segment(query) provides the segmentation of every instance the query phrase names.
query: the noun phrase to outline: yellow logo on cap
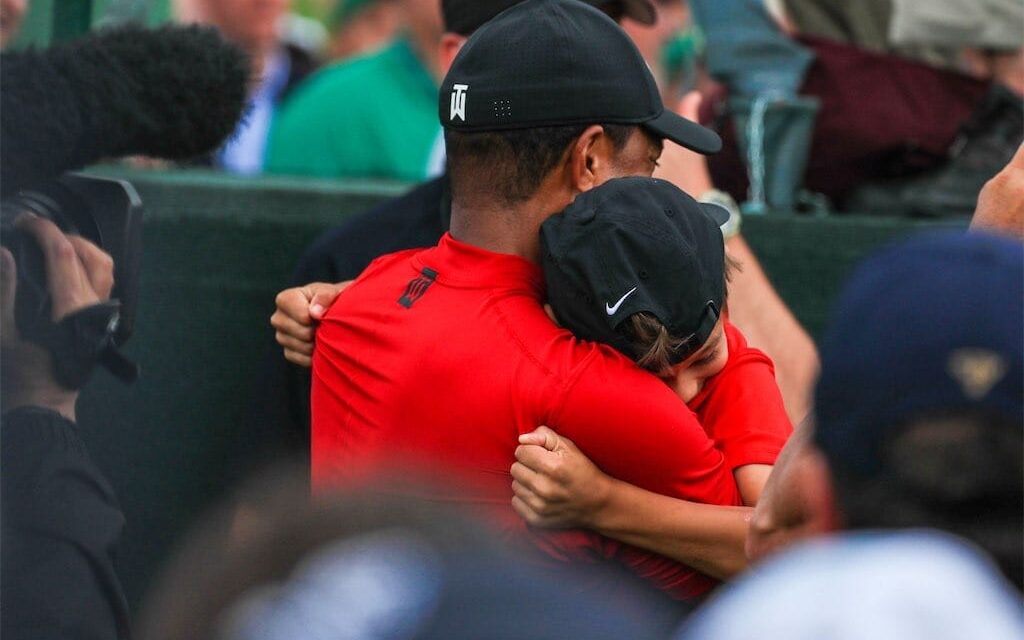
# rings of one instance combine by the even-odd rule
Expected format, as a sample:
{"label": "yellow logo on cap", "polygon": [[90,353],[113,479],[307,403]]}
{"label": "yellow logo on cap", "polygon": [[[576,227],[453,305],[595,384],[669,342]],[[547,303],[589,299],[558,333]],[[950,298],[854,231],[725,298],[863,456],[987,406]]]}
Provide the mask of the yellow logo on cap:
{"label": "yellow logo on cap", "polygon": [[1008,369],[1005,359],[997,353],[982,349],[959,349],[951,353],[948,364],[948,372],[960,385],[965,396],[971,399],[976,400],[983,398],[1003,377]]}

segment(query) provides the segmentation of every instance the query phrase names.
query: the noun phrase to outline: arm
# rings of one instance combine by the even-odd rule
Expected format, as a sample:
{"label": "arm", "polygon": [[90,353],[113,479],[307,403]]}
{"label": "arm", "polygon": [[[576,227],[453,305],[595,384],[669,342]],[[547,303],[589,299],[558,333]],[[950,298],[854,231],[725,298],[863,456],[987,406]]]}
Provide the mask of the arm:
{"label": "arm", "polygon": [[756,506],[773,469],[773,465],[761,464],[750,464],[735,468],[734,473],[738,488],[743,498],[744,505],[751,507]]}
{"label": "arm", "polygon": [[[3,541],[2,548],[2,635],[6,638],[104,638],[129,637],[128,605],[114,568],[113,555],[125,521],[110,485],[90,458],[74,423],[77,390],[64,388],[54,379],[50,352],[19,338],[15,320],[16,266],[12,253],[0,248],[2,316],[0,327],[3,367],[2,390],[3,413],[0,450],[2,476]],[[54,321],[108,298],[113,282],[112,260],[105,253],[81,238],[65,235],[49,222],[38,218],[23,217],[15,224],[33,237],[42,249]]]}
{"label": "arm", "polygon": [[794,432],[781,453],[754,512],[746,545],[747,556],[752,561],[759,561],[778,550],[800,540],[818,535],[835,528],[834,515],[827,507],[829,503],[826,495],[831,483],[821,455],[814,450],[810,440],[814,426],[809,417]]}
{"label": "arm", "polygon": [[715,578],[726,579],[746,569],[746,560],[742,550],[752,509],[704,504],[677,499],[645,490],[602,473],[570,440],[546,427],[542,427],[532,433],[521,436],[513,468],[513,508],[531,525],[545,527],[583,527],[631,545],[650,550],[683,563]]}
{"label": "arm", "polygon": [[[694,508],[709,514],[720,514],[729,507],[708,507],[712,505],[743,505],[730,467],[695,417],[666,384],[621,358],[592,359],[564,398],[562,409],[548,416],[560,435],[570,440],[605,474],[644,491],[697,504]],[[716,524],[703,520],[689,520],[681,523],[689,532],[675,532],[645,547],[665,550],[664,543],[681,550],[672,552],[672,559],[628,546],[621,547],[620,559],[642,576],[650,578],[670,592],[686,596],[686,581],[693,579],[692,567],[698,566],[716,575],[728,575],[745,562],[741,542],[745,528],[742,512],[734,509],[730,529],[709,536],[705,534]],[[623,529],[643,526],[643,520],[624,513],[622,518],[599,523],[611,533]],[[635,495],[610,503],[612,507],[627,507]],[[723,552],[730,560],[722,562]]]}
{"label": "arm", "polygon": [[772,286],[755,255],[741,234],[728,239],[726,246],[728,254],[741,263],[741,269],[735,272],[729,284],[729,318],[745,335],[750,346],[762,350],[774,362],[776,378],[789,418],[794,425],[805,419],[810,410],[813,383],[819,366],[817,349],[813,341]]}
{"label": "arm", "polygon": [[[726,247],[729,255],[741,263],[742,269],[736,271],[729,284],[730,319],[744,334],[751,345],[765,352],[775,363],[776,375],[790,420],[795,424],[804,419],[809,411],[811,390],[818,366],[817,350],[810,337],[772,286],[758,260],[742,236],[738,234],[728,239]],[[655,176],[669,181],[699,200],[713,187],[706,158],[667,141]],[[697,122],[701,98],[697,92],[685,96],[677,108],[680,115]]]}
{"label": "arm", "polygon": [[979,195],[977,207],[970,226],[972,230],[979,230],[1005,234],[1020,239],[1024,239],[1024,146],[1021,146],[1006,167],[986,183]]}

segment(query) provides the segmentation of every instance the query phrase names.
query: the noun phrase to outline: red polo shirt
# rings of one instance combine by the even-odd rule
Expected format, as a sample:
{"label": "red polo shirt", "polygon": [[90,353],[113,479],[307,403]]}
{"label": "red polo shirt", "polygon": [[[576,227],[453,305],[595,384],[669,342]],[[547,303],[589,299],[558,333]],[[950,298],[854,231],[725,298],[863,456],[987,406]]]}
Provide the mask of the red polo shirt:
{"label": "red polo shirt", "polygon": [[336,300],[317,331],[312,388],[312,472],[314,487],[357,478],[371,468],[400,460],[444,470],[448,488],[426,498],[474,503],[505,532],[525,535],[555,558],[573,560],[615,558],[681,599],[705,593],[715,581],[671,560],[582,531],[542,532],[529,530],[511,507],[511,469],[518,436],[546,424],[573,440],[602,470],[617,478],[655,492],[689,500],[724,505],[742,504],[730,468],[691,412],[667,386],[609,347],[581,341],[554,324],[542,310],[543,280],[539,267],[519,257],[491,252],[459,242],[446,234],[435,248],[402,252],[379,258]]}
{"label": "red polo shirt", "polygon": [[748,346],[745,338],[737,328],[726,320],[724,327],[729,353],[727,362],[722,371],[708,380],[700,392],[689,404],[708,434],[723,453],[729,468],[733,469],[750,464],[774,464],[792,429],[775,376],[773,363],[769,357],[761,351]]}

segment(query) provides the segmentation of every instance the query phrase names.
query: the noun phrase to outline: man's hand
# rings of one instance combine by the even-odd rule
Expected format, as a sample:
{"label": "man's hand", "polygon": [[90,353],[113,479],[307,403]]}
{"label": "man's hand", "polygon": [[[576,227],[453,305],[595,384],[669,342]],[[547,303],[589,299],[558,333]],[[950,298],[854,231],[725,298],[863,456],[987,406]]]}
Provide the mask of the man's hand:
{"label": "man's hand", "polygon": [[825,534],[835,528],[835,507],[831,494],[831,478],[822,454],[815,449],[809,440],[814,426],[809,419],[799,426],[781,452],[761,494],[751,520],[745,547],[746,555],[751,562],[756,562],[800,540]]}
{"label": "man's hand", "polygon": [[[113,262],[110,256],[90,242],[78,236],[66,235],[50,221],[25,214],[15,222],[16,227],[32,236],[42,251],[52,306],[51,320],[58,322],[70,314],[108,299],[113,286]],[[39,346],[21,339],[16,326],[15,311],[17,268],[14,258],[7,249],[0,249],[0,270],[2,274],[0,342],[2,346],[3,372],[2,382],[4,410],[25,406],[39,406],[55,410],[74,421],[74,407],[78,392],[64,388],[55,380],[49,352]]]}
{"label": "man's hand", "polygon": [[559,435],[547,427],[543,426],[519,438],[520,445],[515,451],[517,461],[511,468],[513,496],[512,506],[530,525],[551,528],[591,527],[595,516],[606,503],[612,479],[599,470],[569,439]]}
{"label": "man's hand", "polygon": [[[663,179],[670,182],[697,200],[714,187],[713,186],[705,157],[667,140],[657,168],[654,172],[654,177]],[[695,122],[698,122],[698,113],[702,100],[701,94],[695,91],[683,97],[676,109],[678,114]]]}
{"label": "man's hand", "polygon": [[971,222],[971,228],[975,230],[986,230],[1007,235],[1024,240],[1024,144],[1017,151],[1009,164],[990,180],[986,184],[980,192],[975,213]]}
{"label": "man's hand", "polygon": [[282,346],[286,360],[303,367],[310,367],[314,346],[314,324],[320,320],[337,297],[352,281],[335,284],[318,282],[284,290],[278,294],[275,301],[276,309],[269,321],[276,331],[275,340]]}

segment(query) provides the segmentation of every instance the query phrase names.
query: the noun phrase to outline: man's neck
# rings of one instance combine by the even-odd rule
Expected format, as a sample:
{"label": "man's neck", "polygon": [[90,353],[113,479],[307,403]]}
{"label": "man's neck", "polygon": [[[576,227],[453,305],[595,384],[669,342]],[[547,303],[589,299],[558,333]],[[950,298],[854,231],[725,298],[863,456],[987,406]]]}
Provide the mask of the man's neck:
{"label": "man's neck", "polygon": [[540,221],[536,219],[536,215],[524,206],[506,207],[494,207],[476,206],[464,208],[453,202],[450,230],[452,237],[460,241],[492,252],[515,255],[538,264],[540,260],[539,237]]}

